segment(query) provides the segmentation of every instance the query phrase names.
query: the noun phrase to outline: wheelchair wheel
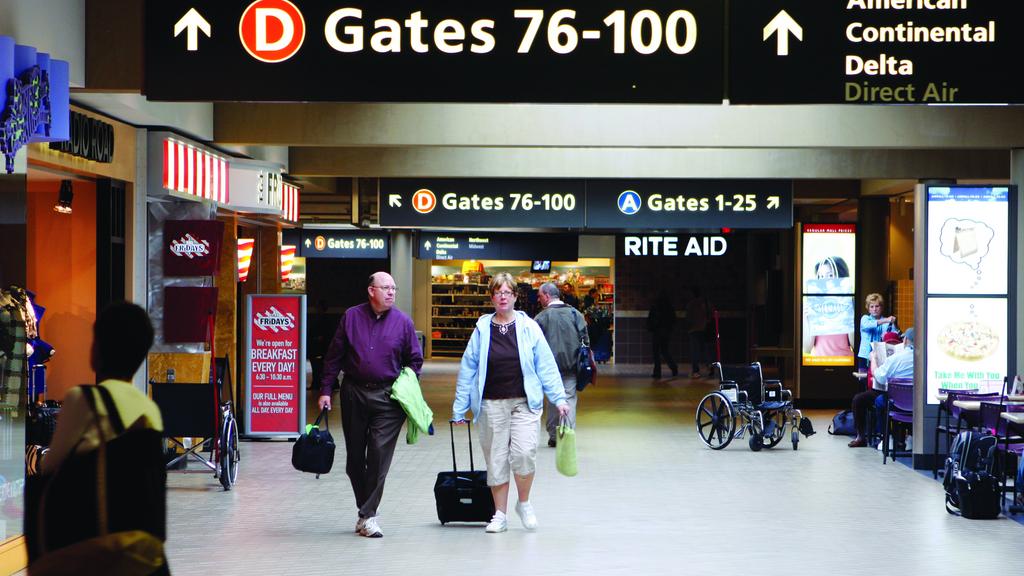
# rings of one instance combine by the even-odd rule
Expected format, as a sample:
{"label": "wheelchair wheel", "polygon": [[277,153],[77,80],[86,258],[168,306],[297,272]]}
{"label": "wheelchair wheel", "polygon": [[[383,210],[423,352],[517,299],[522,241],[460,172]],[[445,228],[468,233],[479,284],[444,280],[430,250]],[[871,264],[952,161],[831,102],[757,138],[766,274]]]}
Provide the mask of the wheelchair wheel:
{"label": "wheelchair wheel", "polygon": [[703,442],[711,449],[718,450],[725,448],[731,441],[735,432],[736,422],[736,416],[731,403],[726,397],[718,392],[712,392],[703,398],[697,407],[696,420],[698,432]]}
{"label": "wheelchair wheel", "polygon": [[799,432],[796,428],[792,432],[792,446],[794,451],[798,450],[799,436]]}
{"label": "wheelchair wheel", "polygon": [[768,415],[764,428],[762,443],[764,448],[772,448],[779,444],[784,437],[786,425],[786,413],[779,411],[775,411]]}
{"label": "wheelchair wheel", "polygon": [[237,479],[238,468],[240,457],[238,446],[238,435],[236,421],[232,418],[225,421],[220,441],[221,442],[220,451],[219,474],[220,481],[225,490],[230,490],[235,483]]}

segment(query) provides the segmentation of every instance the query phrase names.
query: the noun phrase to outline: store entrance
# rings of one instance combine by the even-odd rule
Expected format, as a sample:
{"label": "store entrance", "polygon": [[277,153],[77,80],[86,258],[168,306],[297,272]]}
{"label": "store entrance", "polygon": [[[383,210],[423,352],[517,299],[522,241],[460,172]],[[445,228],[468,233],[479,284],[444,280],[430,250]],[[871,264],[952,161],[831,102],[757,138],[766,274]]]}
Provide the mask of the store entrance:
{"label": "store entrance", "polygon": [[323,358],[337,328],[339,320],[346,309],[367,301],[366,279],[376,271],[390,271],[389,261],[381,259],[353,259],[307,258],[305,262],[305,274],[307,301],[307,355],[312,365],[314,389],[318,387],[322,370]]}
{"label": "store entrance", "polygon": [[614,341],[615,277],[614,258],[582,258],[575,261],[461,260],[433,260],[431,268],[429,356],[440,358],[461,357],[479,316],[493,311],[488,286],[492,276],[504,272],[510,274],[517,283],[516,308],[534,317],[541,309],[537,296],[539,287],[546,282],[553,282],[561,289],[563,301],[581,311],[586,318],[595,358],[599,363],[613,360]]}

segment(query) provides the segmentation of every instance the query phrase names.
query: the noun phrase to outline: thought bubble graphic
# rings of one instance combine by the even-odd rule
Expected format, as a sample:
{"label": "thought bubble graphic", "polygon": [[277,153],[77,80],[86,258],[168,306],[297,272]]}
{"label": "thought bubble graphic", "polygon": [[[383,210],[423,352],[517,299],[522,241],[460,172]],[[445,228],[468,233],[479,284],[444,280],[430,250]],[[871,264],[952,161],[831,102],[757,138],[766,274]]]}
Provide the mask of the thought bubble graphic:
{"label": "thought bubble graphic", "polygon": [[984,223],[972,220],[948,219],[943,224],[939,238],[941,254],[958,264],[963,264],[980,274],[981,261],[989,254],[989,248],[995,234],[994,230]]}

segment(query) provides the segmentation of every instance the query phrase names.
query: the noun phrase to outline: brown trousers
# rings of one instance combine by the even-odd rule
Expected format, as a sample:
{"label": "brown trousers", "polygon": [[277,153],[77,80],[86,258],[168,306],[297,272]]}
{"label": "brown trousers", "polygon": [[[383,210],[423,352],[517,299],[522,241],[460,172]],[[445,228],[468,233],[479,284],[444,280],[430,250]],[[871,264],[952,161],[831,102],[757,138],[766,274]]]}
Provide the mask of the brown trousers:
{"label": "brown trousers", "polygon": [[400,405],[390,398],[391,386],[369,389],[346,378],[342,383],[340,394],[342,422],[346,448],[346,472],[351,482],[360,517],[366,518],[375,516],[382,497],[386,477],[389,470],[399,435],[406,416]]}

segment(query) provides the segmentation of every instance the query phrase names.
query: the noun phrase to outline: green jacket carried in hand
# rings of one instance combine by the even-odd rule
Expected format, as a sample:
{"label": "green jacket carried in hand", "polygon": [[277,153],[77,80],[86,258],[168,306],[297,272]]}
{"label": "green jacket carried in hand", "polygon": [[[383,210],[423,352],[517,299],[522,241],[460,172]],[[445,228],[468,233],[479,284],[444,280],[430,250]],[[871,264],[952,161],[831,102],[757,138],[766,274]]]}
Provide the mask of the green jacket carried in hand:
{"label": "green jacket carried in hand", "polygon": [[391,398],[399,403],[409,419],[406,438],[407,444],[416,444],[420,432],[427,433],[432,424],[433,414],[423,397],[416,374],[410,367],[404,367],[392,386]]}

